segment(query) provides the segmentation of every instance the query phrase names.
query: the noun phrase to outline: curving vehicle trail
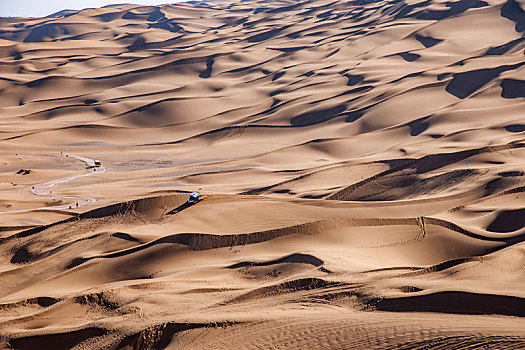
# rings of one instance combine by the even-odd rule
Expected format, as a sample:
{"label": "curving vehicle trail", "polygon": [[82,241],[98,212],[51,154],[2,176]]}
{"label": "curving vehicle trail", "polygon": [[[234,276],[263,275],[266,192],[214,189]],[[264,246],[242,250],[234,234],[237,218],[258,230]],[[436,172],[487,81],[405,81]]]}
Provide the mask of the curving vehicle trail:
{"label": "curving vehicle trail", "polygon": [[70,203],[62,205],[50,206],[28,209],[5,211],[0,211],[0,214],[13,213],[27,212],[41,210],[62,210],[80,207],[96,201],[94,198],[88,198],[57,195],[45,191],[58,184],[72,181],[79,178],[97,175],[105,172],[108,170],[103,167],[95,167],[95,160],[82,156],[70,155],[70,154],[65,157],[78,159],[86,164],[89,170],[93,169],[93,171],[89,171],[84,173],[46,182],[35,186],[31,191],[34,195],[64,200],[70,200]]}

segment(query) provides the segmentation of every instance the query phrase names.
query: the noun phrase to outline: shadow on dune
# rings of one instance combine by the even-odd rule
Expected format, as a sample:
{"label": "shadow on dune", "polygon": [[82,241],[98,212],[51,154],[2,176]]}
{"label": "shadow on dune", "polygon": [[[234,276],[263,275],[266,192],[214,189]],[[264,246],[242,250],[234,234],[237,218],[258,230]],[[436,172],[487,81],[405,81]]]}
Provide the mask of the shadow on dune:
{"label": "shadow on dune", "polygon": [[243,294],[228,301],[226,304],[229,304],[267,297],[275,296],[277,294],[281,294],[299,291],[304,291],[321,289],[329,287],[343,285],[339,282],[332,282],[317,278],[303,278],[284,282],[274,285],[258,288]]}
{"label": "shadow on dune", "polygon": [[129,241],[134,242],[138,242],[138,240],[134,237],[126,233],[123,233],[119,232],[111,235],[113,237]]}
{"label": "shadow on dune", "polygon": [[354,122],[361,118],[364,114],[364,110],[355,110],[357,111],[352,111],[345,113],[346,119],[345,117],[345,122],[350,123]]}
{"label": "shadow on dune", "polygon": [[173,209],[166,214],[169,215],[173,215],[178,213],[190,207],[191,205],[187,203],[189,202],[184,202],[184,203]]}
{"label": "shadow on dune", "polygon": [[58,253],[64,249],[72,245],[81,241],[89,240],[97,238],[100,234],[96,234],[91,236],[71,241],[65,244],[59,246],[55,248],[42,252],[33,252],[29,250],[24,246],[16,249],[10,261],[11,263],[16,264],[22,264],[41,259],[51,256]]}
{"label": "shadow on dune", "polygon": [[413,121],[407,124],[409,126],[410,130],[410,134],[411,136],[415,136],[419,135],[425,131],[429,126],[429,123],[424,122],[430,117],[425,117]]}
{"label": "shadow on dune", "polygon": [[284,263],[294,263],[309,264],[318,267],[325,263],[316,257],[308,254],[304,254],[296,253],[297,254],[292,254],[281,258],[269,261],[263,262],[240,262],[236,264],[226,267],[230,269],[235,269],[244,267],[261,266],[267,266]]}
{"label": "shadow on dune", "polygon": [[206,62],[206,69],[199,74],[199,77],[202,78],[209,78],[211,75],[212,70],[214,62],[215,56],[209,56]]}
{"label": "shadow on dune", "polygon": [[167,20],[149,24],[147,29],[152,28],[157,28],[166,30],[170,32],[175,33],[182,31],[183,29],[182,27],[173,21]]}
{"label": "shadow on dune", "polygon": [[485,1],[475,0],[462,0],[458,1],[449,1],[444,4],[450,9],[444,10],[424,10],[418,13],[416,16],[417,19],[430,20],[441,20],[453,16],[460,14],[472,8],[478,8],[487,6],[489,5]]}
{"label": "shadow on dune", "polygon": [[[450,260],[439,263],[429,267],[424,268],[412,267],[405,267],[406,269],[413,270],[412,272],[403,273],[398,276],[401,277],[409,277],[420,276],[426,274],[438,272],[446,270],[466,263],[475,261],[482,262],[483,257],[475,256],[471,257],[459,258]],[[377,272],[384,271],[384,269],[380,269],[374,270],[368,272]],[[494,250],[489,250],[484,253],[490,253]]]}
{"label": "shadow on dune", "polygon": [[485,197],[490,196],[497,193],[501,191],[509,188],[519,183],[519,179],[511,176],[503,175],[499,175],[499,176],[487,182],[482,188],[482,195]]}
{"label": "shadow on dune", "polygon": [[494,221],[489,224],[487,228],[487,231],[503,233],[516,231],[522,229],[525,225],[525,209],[518,209],[516,210],[510,210],[504,211],[498,214]]}
{"label": "shadow on dune", "polygon": [[517,69],[525,64],[524,62],[512,65],[506,65],[494,68],[488,68],[453,74],[453,78],[446,87],[447,92],[461,99],[466,98],[474,93],[504,72]]}
{"label": "shadow on dune", "polygon": [[408,52],[403,52],[398,54],[396,54],[402,57],[403,59],[404,60],[408,62],[413,62],[420,58],[421,56],[418,54],[416,54]]}
{"label": "shadow on dune", "polygon": [[[121,343],[117,345],[116,349],[164,349],[169,345],[174,335],[180,332],[197,328],[204,328],[210,325],[207,324],[189,323],[173,323],[172,322],[150,327],[127,337]],[[224,324],[225,326],[229,324]]]}
{"label": "shadow on dune", "polygon": [[525,299],[511,296],[487,294],[480,294],[467,292],[445,291],[426,295],[394,298],[381,299],[375,304],[378,310],[386,311],[405,312],[433,312],[463,314],[496,314],[522,317],[525,316]]}
{"label": "shadow on dune", "polygon": [[142,50],[146,48],[146,40],[144,37],[140,36],[136,38],[132,45],[131,45],[126,48],[130,51],[135,51]]}
{"label": "shadow on dune", "polygon": [[[141,20],[145,21],[152,22],[158,21],[166,18],[164,13],[162,12],[160,8],[159,9],[158,7],[153,10],[149,12],[141,13],[136,13],[131,10],[132,11],[126,11],[122,16],[123,19]],[[115,14],[120,14],[123,12],[118,12]],[[104,15],[100,15],[98,16],[102,16]]]}
{"label": "shadow on dune", "polygon": [[504,98],[518,98],[525,97],[525,81],[521,80],[511,79],[504,79],[501,83],[502,92],[501,95]]}
{"label": "shadow on dune", "polygon": [[513,124],[505,127],[506,130],[510,132],[517,133],[519,133],[525,131],[525,124]]}
{"label": "shadow on dune", "polygon": [[293,10],[301,7],[305,4],[309,3],[309,1],[305,1],[307,2],[298,2],[298,3],[286,6],[278,7],[270,9],[264,12],[271,14],[285,12]]}
{"label": "shadow on dune", "polygon": [[348,79],[347,84],[347,86],[353,86],[359,84],[363,82],[365,78],[363,75],[359,75],[345,74],[347,75],[343,75]]}
{"label": "shadow on dune", "polygon": [[268,49],[274,50],[286,53],[296,52],[305,49],[310,48],[310,46],[298,46],[296,47],[285,47],[273,48],[269,47]]}
{"label": "shadow on dune", "polygon": [[25,306],[33,305],[37,305],[45,308],[53,305],[62,300],[50,297],[35,297],[37,298],[32,298],[26,299],[22,301],[11,303],[4,303],[0,304],[0,307],[4,310],[19,306],[22,304]]}
{"label": "shadow on dune", "polygon": [[309,126],[325,122],[332,119],[336,117],[346,110],[346,105],[339,105],[334,107],[307,112],[294,117],[290,121],[291,125],[298,127]]}
{"label": "shadow on dune", "polygon": [[[424,188],[413,185],[412,181],[417,178],[416,174],[424,174],[443,167],[450,164],[458,163],[468,158],[479,154],[495,152],[512,149],[525,147],[524,143],[513,142],[504,145],[485,147],[450,153],[436,154],[428,155],[421,158],[412,160],[346,187],[328,197],[329,200],[356,200],[362,196],[370,197],[383,195],[387,191],[379,193],[365,189],[365,187],[372,186],[386,177],[392,179],[386,181],[392,186],[402,186],[413,195],[420,192]],[[451,184],[442,182],[441,181],[446,179],[451,180],[457,180],[456,176],[467,178],[475,173],[470,169],[465,170],[458,170],[434,176],[427,179],[419,179],[421,185],[425,184],[425,191],[435,190]],[[497,187],[495,182],[493,185],[486,184],[485,191],[499,191],[506,188],[503,187],[511,183],[501,183]],[[400,180],[396,179],[396,174],[403,173],[410,170],[413,176],[406,176]],[[360,193],[359,197],[356,193]]]}
{"label": "shadow on dune", "polygon": [[78,13],[80,11],[76,10],[66,9],[65,10],[61,10],[57,12],[51,14],[44,17],[42,18],[56,18],[65,17],[69,17],[73,15]]}
{"label": "shadow on dune", "polygon": [[290,26],[283,26],[283,27],[266,31],[249,37],[246,40],[251,43],[256,43],[268,40],[269,39],[273,38],[289,27]]}
{"label": "shadow on dune", "polygon": [[105,13],[98,15],[93,16],[93,18],[98,19],[99,19],[104,22],[109,22],[125,17],[119,12],[115,12],[113,13]]}
{"label": "shadow on dune", "polygon": [[65,349],[70,349],[87,339],[102,336],[109,333],[107,330],[99,328],[91,327],[76,331],[54,334],[41,335],[19,338],[11,339],[9,342],[12,348],[21,350],[30,349],[53,349],[58,350]]}
{"label": "shadow on dune", "polygon": [[434,46],[443,41],[443,40],[434,38],[429,36],[424,36],[417,34],[416,33],[415,37],[421,44],[427,48]]}
{"label": "shadow on dune", "polygon": [[521,37],[521,38],[516,39],[504,44],[498,46],[492,47],[487,50],[485,54],[488,55],[503,55],[507,53],[517,47],[517,46],[525,41],[525,37]]}
{"label": "shadow on dune", "polygon": [[50,41],[58,36],[70,34],[68,30],[66,25],[62,23],[47,23],[42,25],[35,27],[23,41],[26,42],[35,42]]}
{"label": "shadow on dune", "polygon": [[513,0],[507,0],[501,9],[501,16],[509,19],[516,23],[515,28],[516,32],[521,32],[525,31],[525,12],[517,1]]}
{"label": "shadow on dune", "polygon": [[[386,201],[397,200],[438,193],[446,190],[454,184],[458,184],[471,178],[477,174],[474,170],[468,169],[450,171],[445,173],[427,177],[422,177],[415,174],[404,174],[404,176],[399,176],[399,174],[393,174],[376,180],[372,183],[359,189],[354,189],[351,196],[345,198],[345,200],[372,201]],[[332,195],[329,199],[332,199]]]}
{"label": "shadow on dune", "polygon": [[46,84],[49,84],[57,81],[61,82],[66,80],[70,78],[59,76],[47,76],[49,77],[38,78],[40,79],[31,80],[25,83],[25,85],[29,88],[41,88],[45,87]]}
{"label": "shadow on dune", "polygon": [[10,261],[12,263],[16,264],[20,263],[24,263],[32,260],[35,259],[35,256],[29,252],[29,251],[26,247],[22,247],[18,249],[17,249],[13,255]]}

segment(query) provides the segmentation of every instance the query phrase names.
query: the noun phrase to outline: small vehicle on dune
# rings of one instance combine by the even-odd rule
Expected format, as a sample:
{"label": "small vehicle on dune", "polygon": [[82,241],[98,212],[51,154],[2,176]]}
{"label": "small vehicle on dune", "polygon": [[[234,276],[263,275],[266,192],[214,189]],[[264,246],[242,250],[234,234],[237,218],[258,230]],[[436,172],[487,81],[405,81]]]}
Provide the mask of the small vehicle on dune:
{"label": "small vehicle on dune", "polygon": [[95,160],[94,162],[94,166],[97,167],[101,167],[102,165],[101,161],[99,160]]}
{"label": "small vehicle on dune", "polygon": [[201,194],[199,192],[195,191],[189,196],[187,200],[187,204],[192,205],[200,201],[202,198]]}

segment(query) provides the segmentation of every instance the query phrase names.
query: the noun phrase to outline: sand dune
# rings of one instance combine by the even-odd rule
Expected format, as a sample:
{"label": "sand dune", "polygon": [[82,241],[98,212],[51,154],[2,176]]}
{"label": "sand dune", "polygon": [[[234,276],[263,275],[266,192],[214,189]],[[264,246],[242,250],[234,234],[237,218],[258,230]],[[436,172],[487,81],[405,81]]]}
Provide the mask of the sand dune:
{"label": "sand dune", "polygon": [[[115,5],[79,11],[64,10],[43,18],[0,18],[0,347],[16,349],[180,349],[272,348],[525,349],[525,135],[525,2],[516,0],[400,1],[247,1],[182,2],[163,6]],[[101,160],[107,172],[78,177],[94,171],[74,155]],[[55,197],[36,196],[31,190],[49,181],[71,178],[48,189]],[[192,206],[185,203],[189,193],[201,187],[206,199]],[[74,198],[95,200],[77,208]]]}

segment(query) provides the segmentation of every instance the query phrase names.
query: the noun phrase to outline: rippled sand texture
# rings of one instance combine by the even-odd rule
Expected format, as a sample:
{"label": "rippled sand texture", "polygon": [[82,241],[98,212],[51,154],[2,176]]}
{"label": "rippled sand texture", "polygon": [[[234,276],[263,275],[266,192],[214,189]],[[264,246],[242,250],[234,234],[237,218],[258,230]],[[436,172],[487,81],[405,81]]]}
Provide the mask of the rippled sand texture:
{"label": "rippled sand texture", "polygon": [[[0,347],[19,349],[132,349],[326,348],[525,349],[525,1],[434,1],[247,1],[196,2],[157,6],[120,5],[60,13],[40,19],[0,18],[0,213],[0,233]],[[32,194],[32,186],[91,172],[82,161],[66,154],[100,159],[108,172],[56,183],[49,198]],[[184,204],[189,192],[201,188],[206,200],[190,207]],[[35,208],[69,205],[74,209],[41,211]],[[77,208],[73,199],[67,197],[97,200]]]}

